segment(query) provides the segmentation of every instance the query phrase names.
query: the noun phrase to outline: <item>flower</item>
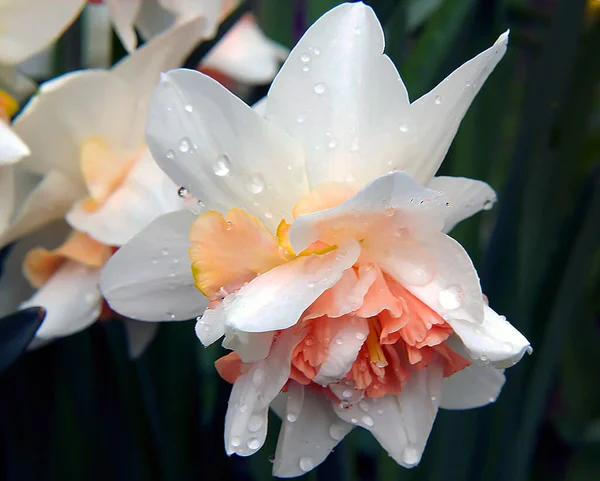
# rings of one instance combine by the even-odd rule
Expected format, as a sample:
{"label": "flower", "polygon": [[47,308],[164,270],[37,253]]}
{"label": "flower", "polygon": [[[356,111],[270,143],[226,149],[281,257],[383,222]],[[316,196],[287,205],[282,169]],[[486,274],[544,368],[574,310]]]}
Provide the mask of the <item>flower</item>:
{"label": "flower", "polygon": [[[15,173],[20,179],[19,197],[29,193],[26,199],[15,203],[20,209],[0,237],[0,246],[22,238],[66,217],[73,232],[64,233],[59,246],[43,238],[42,247],[16,251],[26,277],[37,291],[20,306],[43,305],[48,314],[36,335],[37,342],[65,336],[84,329],[99,318],[103,309],[103,299],[98,287],[100,269],[118,246],[125,242],[157,216],[183,207],[187,202],[178,195],[178,188],[156,165],[145,145],[144,128],[146,113],[151,92],[162,71],[180,65],[201,36],[202,19],[192,19],[154,39],[109,70],[85,70],[65,75],[44,84],[15,121],[14,128],[30,147],[32,155],[20,163]],[[139,354],[157,327],[146,324],[139,326],[126,320],[133,354]],[[22,186],[24,181],[36,186],[32,189]]]}
{"label": "flower", "polygon": [[[164,74],[149,108],[147,142],[158,164],[178,183],[203,202],[208,210],[199,216],[183,210],[160,217],[117,252],[103,269],[100,287],[111,307],[120,313],[148,321],[197,318],[196,333],[205,346],[224,336],[223,346],[235,351],[216,362],[221,376],[233,384],[225,422],[226,453],[250,456],[264,444],[270,406],[283,418],[274,464],[275,476],[295,477],[315,468],[355,425],[369,430],[398,463],[410,468],[419,462],[438,408],[466,409],[494,402],[504,382],[503,369],[516,363],[530,348],[528,340],[485,303],[475,268],[464,249],[447,234],[456,224],[496,202],[495,192],[485,183],[465,178],[434,177],[471,102],[506,50],[508,35],[504,33],[494,45],[458,69],[429,93],[410,104],[403,82],[384,50],[383,31],[372,10],[360,2],[334,7],[306,32],[276,77],[265,101],[253,110],[209,78],[193,71],[177,70]],[[169,266],[191,264],[191,269],[169,277]]]}

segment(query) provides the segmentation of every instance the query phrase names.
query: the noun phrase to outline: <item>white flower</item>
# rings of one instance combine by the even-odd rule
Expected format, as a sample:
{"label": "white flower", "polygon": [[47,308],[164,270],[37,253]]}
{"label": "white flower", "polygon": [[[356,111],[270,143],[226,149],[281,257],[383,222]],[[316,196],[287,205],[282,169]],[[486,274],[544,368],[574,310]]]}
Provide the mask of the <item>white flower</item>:
{"label": "white flower", "polygon": [[[383,32],[372,10],[360,2],[335,7],[312,26],[291,53],[260,107],[264,118],[211,79],[193,71],[177,70],[166,74],[155,91],[148,118],[148,144],[158,164],[211,210],[198,217],[184,210],[161,217],[120,249],[103,269],[100,286],[114,310],[138,319],[153,320],[198,318],[196,333],[206,346],[224,336],[223,346],[235,351],[216,362],[221,376],[234,383],[224,426],[227,454],[251,455],[264,444],[270,403],[283,419],[274,466],[275,476],[298,476],[320,464],[339,441],[356,425],[368,429],[399,464],[410,468],[419,462],[438,408],[463,409],[494,402],[504,382],[503,369],[517,362],[530,349],[528,340],[484,303],[477,274],[465,250],[446,233],[458,222],[493,204],[497,196],[486,183],[463,178],[434,177],[473,98],[506,50],[507,34],[502,35],[494,45],[461,67],[430,92],[411,104],[402,80],[384,50]],[[169,265],[190,265],[192,270],[169,276]]]}
{"label": "white flower", "polygon": [[0,4],[0,65],[16,65],[42,50],[60,36],[78,15],[86,3],[86,0],[58,0],[54,1],[42,0],[3,0]]}
{"label": "white flower", "polygon": [[[149,98],[161,72],[179,65],[201,37],[202,19],[192,19],[156,38],[109,70],[85,70],[65,75],[44,84],[14,123],[15,130],[29,145],[32,155],[20,163],[14,174],[21,179],[15,196],[31,191],[25,199],[14,203],[20,208],[5,231],[0,234],[0,246],[14,241],[64,218],[74,230],[58,248],[44,241],[44,248],[29,250],[25,257],[25,274],[38,291],[20,306],[41,305],[47,309],[46,319],[36,334],[38,339],[52,339],[78,332],[97,320],[102,310],[103,300],[98,287],[100,269],[116,247],[125,242],[157,216],[183,207],[186,201],[178,196],[178,188],[156,165],[145,145],[144,130]],[[132,342],[136,343],[143,329],[154,331],[156,327],[147,324],[130,327],[136,335]],[[33,190],[24,186],[23,181],[33,185],[41,178]]]}

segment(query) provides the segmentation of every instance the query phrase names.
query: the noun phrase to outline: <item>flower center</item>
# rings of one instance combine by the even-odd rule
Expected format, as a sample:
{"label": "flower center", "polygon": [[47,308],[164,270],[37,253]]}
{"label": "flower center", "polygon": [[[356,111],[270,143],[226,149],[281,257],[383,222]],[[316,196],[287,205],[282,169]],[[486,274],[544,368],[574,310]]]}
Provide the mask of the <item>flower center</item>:
{"label": "flower center", "polygon": [[0,89],[0,120],[9,121],[17,112],[19,108],[18,102],[10,95],[6,92]]}

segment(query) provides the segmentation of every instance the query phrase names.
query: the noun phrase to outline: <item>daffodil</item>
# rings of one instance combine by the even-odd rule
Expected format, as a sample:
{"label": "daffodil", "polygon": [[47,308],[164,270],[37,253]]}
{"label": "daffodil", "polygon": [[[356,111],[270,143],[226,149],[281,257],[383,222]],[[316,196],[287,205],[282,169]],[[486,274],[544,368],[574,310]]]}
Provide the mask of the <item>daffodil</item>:
{"label": "daffodil", "polygon": [[234,351],[216,363],[221,376],[233,384],[225,422],[226,453],[250,456],[262,446],[266,437],[268,408],[273,407],[283,418],[274,464],[275,476],[293,477],[314,469],[355,425],[368,430],[400,465],[411,467],[419,462],[438,409],[467,409],[495,401],[504,382],[503,369],[516,363],[530,349],[528,340],[486,304],[474,266],[463,248],[446,234],[459,222],[493,205],[497,197],[488,184],[467,178],[434,177],[471,102],[505,52],[509,35],[503,33],[494,45],[458,69],[426,95],[411,103],[401,78],[384,51],[383,31],[371,8],[359,2],[337,6],[314,24],[299,42],[275,79],[266,100],[254,111],[210,78],[194,71],[176,70],[165,74],[156,89],[149,110],[147,138],[152,155],[172,179],[200,200],[207,211],[199,215],[183,210],[160,217],[118,251],[104,268],[99,285],[112,308],[130,317],[148,321],[197,319],[196,332],[204,346],[224,337],[223,345]]}
{"label": "daffodil", "polygon": [[[98,287],[100,269],[118,246],[125,242],[157,216],[184,207],[186,200],[178,196],[178,188],[156,165],[145,144],[144,131],[149,98],[161,72],[180,65],[203,35],[202,19],[192,19],[156,38],[109,70],[84,70],[65,75],[44,84],[15,121],[14,128],[30,147],[32,155],[19,164],[17,174],[30,180],[42,178],[25,200],[16,204],[18,208],[10,224],[0,236],[1,246],[41,229],[53,222],[66,219],[72,230],[58,247],[47,242],[25,253],[20,250],[25,276],[38,291],[20,306],[39,305],[46,307],[47,316],[36,335],[38,342],[68,335],[85,328],[98,319],[103,309],[103,300]],[[156,328],[147,324],[139,326],[127,321],[134,353],[138,353],[142,347],[138,341],[140,336],[147,341]]]}

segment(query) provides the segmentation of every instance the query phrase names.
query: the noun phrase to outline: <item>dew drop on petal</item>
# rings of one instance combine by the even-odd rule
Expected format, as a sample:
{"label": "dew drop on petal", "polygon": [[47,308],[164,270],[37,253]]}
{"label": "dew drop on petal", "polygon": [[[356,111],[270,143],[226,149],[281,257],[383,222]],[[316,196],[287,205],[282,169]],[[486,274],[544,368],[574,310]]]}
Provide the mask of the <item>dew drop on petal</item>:
{"label": "dew drop on petal", "polygon": [[484,210],[491,210],[493,206],[494,202],[490,199],[489,199],[484,202],[483,207]]}
{"label": "dew drop on petal", "polygon": [[260,440],[257,438],[253,437],[253,438],[248,439],[247,444],[248,448],[252,450],[256,450],[260,448],[261,444]]}
{"label": "dew drop on petal", "polygon": [[357,332],[356,335],[356,339],[361,340],[365,340],[366,338],[365,334],[361,332]]}
{"label": "dew drop on petal", "polygon": [[180,187],[178,191],[178,195],[179,197],[184,199],[188,198],[189,194],[188,190],[184,187]]}
{"label": "dew drop on petal", "polygon": [[304,72],[308,72],[310,69],[308,65],[304,65],[302,68],[303,73]]}
{"label": "dew drop on petal", "polygon": [[301,114],[296,117],[296,121],[299,123],[303,123],[306,119],[307,118],[303,115]]}
{"label": "dew drop on petal", "polygon": [[231,445],[234,447],[239,447],[241,443],[241,439],[237,436],[233,436],[231,439]]}
{"label": "dew drop on petal", "polygon": [[313,458],[309,457],[302,457],[299,462],[300,469],[304,472],[307,472],[311,470],[315,467],[315,463]]}
{"label": "dew drop on petal", "polygon": [[327,145],[329,149],[333,149],[337,146],[337,142],[336,139],[330,139]]}
{"label": "dew drop on petal", "polygon": [[258,415],[254,415],[252,416],[251,416],[248,422],[248,431],[252,432],[256,432],[261,429],[264,423],[263,424],[263,419]]}
{"label": "dew drop on petal", "polygon": [[170,160],[173,160],[175,156],[174,152],[171,150],[167,150],[165,154],[166,158]]}
{"label": "dew drop on petal", "polygon": [[344,423],[334,423],[330,426],[329,431],[330,437],[337,441],[341,441],[344,437],[346,432],[346,427]]}
{"label": "dew drop on petal", "polygon": [[166,314],[168,318],[168,319],[172,320],[175,319],[175,315],[173,313],[167,312]]}
{"label": "dew drop on petal", "polygon": [[252,173],[249,180],[246,186],[250,193],[257,194],[263,191],[265,187],[265,183],[264,179],[260,173]]}
{"label": "dew drop on petal", "polygon": [[336,337],[335,342],[337,345],[341,345],[343,343],[342,339],[338,338],[337,339]]}
{"label": "dew drop on petal", "polygon": [[399,127],[400,131],[404,133],[408,132],[409,129],[407,124],[405,123],[401,123]]}
{"label": "dew drop on petal", "polygon": [[371,427],[374,425],[374,421],[372,417],[368,415],[364,415],[362,418],[362,421],[366,426]]}
{"label": "dew drop on petal", "polygon": [[308,63],[311,59],[311,57],[307,54],[305,53],[300,56],[300,60],[304,63]]}
{"label": "dew drop on petal", "polygon": [[419,459],[418,458],[418,454],[416,449],[412,446],[409,445],[404,448],[402,455],[402,458],[406,464],[413,465],[417,463]]}
{"label": "dew drop on petal", "polygon": [[287,420],[292,423],[295,422],[298,418],[297,414],[293,413],[288,413],[286,417]]}
{"label": "dew drop on petal", "polygon": [[264,215],[267,219],[271,219],[273,218],[273,214],[270,212],[268,211],[264,213]]}
{"label": "dew drop on petal", "polygon": [[439,105],[443,103],[443,98],[441,96],[437,95],[434,99],[435,104]]}
{"label": "dew drop on petal", "polygon": [[370,408],[369,404],[367,401],[363,400],[358,403],[360,409],[364,411],[365,412],[369,412]]}
{"label": "dew drop on petal", "polygon": [[321,54],[321,50],[317,47],[314,47],[313,51],[315,55],[319,56]]}
{"label": "dew drop on petal", "polygon": [[191,146],[190,140],[187,138],[182,138],[179,143],[178,149],[179,147],[180,152],[185,153],[189,151]]}
{"label": "dew drop on petal", "polygon": [[167,248],[163,248],[161,251],[161,255],[163,256],[167,256],[169,252]]}
{"label": "dew drop on petal", "polygon": [[319,95],[324,93],[326,90],[326,86],[324,83],[320,82],[314,85],[314,89],[315,93],[319,94]]}
{"label": "dew drop on petal", "polygon": [[342,394],[342,397],[346,399],[347,399],[351,398],[353,394],[351,390],[344,390]]}
{"label": "dew drop on petal", "polygon": [[231,168],[231,164],[229,159],[226,155],[220,155],[216,160],[214,166],[213,164],[213,169],[214,173],[218,176],[225,176],[229,174]]}
{"label": "dew drop on petal", "polygon": [[459,308],[461,305],[464,294],[461,288],[457,286],[452,286],[441,291],[438,298],[440,305],[445,309],[453,310]]}
{"label": "dew drop on petal", "polygon": [[352,424],[356,424],[358,423],[358,419],[353,417],[350,420],[350,421]]}
{"label": "dew drop on petal", "polygon": [[188,104],[184,106],[185,111],[190,113],[193,112],[193,106],[189,104]]}

